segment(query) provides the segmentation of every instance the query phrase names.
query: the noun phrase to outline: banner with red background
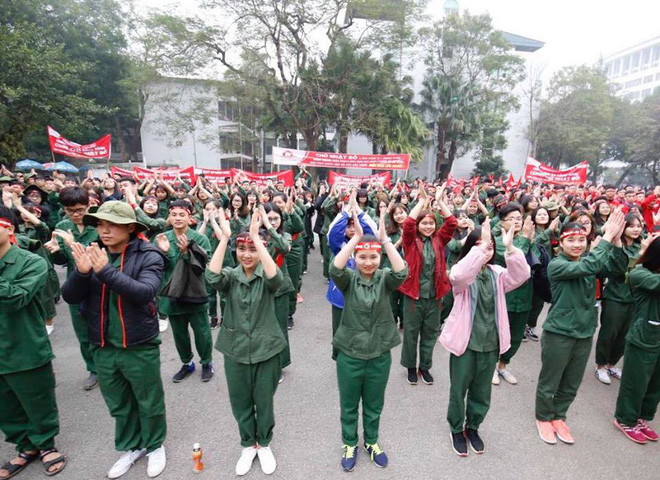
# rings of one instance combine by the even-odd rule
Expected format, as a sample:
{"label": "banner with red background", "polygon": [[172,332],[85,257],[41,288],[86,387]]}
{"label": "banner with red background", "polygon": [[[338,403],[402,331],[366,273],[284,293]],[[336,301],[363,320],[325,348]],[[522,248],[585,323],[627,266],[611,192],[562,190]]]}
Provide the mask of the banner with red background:
{"label": "banner with red background", "polygon": [[371,185],[371,181],[375,181],[377,185],[381,185],[384,187],[389,188],[391,183],[391,172],[388,172],[363,176],[356,176],[339,174],[329,170],[328,182],[331,186],[336,184],[342,187],[359,187],[360,184],[365,182]]}
{"label": "banner with red background", "polygon": [[132,170],[125,169],[120,167],[112,166],[111,171],[113,175],[118,174],[122,176],[126,176],[133,177],[135,174],[141,180],[154,178],[157,174],[167,181],[172,182],[176,180],[178,176],[192,185],[196,182],[196,176],[193,167],[181,168],[153,169],[149,169],[135,166]]}
{"label": "banner with red background", "polygon": [[324,152],[305,151],[278,147],[273,147],[273,151],[272,158],[273,164],[295,166],[303,166],[333,168],[357,168],[381,170],[407,170],[410,162],[410,154],[380,155],[370,155]]}
{"label": "banner with red background", "polygon": [[47,125],[47,131],[49,139],[50,148],[53,153],[61,154],[69,157],[89,159],[92,158],[109,158],[111,153],[111,135],[108,134],[89,144],[83,145],[77,143],[69,140],[63,137],[55,130],[51,127]]}
{"label": "banner with red background", "polygon": [[525,172],[523,177],[528,181],[533,181],[543,183],[559,185],[576,185],[583,184],[587,181],[588,162],[583,162],[573,167],[559,170],[546,165],[531,157],[528,157],[525,167]]}
{"label": "banner with red background", "polygon": [[238,182],[249,181],[249,182],[256,181],[258,186],[265,186],[268,184],[268,180],[272,180],[273,184],[283,179],[285,187],[294,187],[294,177],[293,170],[288,170],[280,172],[274,172],[261,174],[237,169],[231,169],[233,179],[237,179]]}

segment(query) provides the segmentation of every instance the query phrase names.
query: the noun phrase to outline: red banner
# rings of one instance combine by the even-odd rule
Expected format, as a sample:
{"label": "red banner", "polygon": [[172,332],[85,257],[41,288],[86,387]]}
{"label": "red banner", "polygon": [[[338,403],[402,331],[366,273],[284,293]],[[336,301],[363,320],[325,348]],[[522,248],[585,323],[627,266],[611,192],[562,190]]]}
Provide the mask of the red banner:
{"label": "red banner", "polygon": [[80,158],[109,158],[111,153],[111,135],[109,134],[102,137],[90,144],[82,145],[69,140],[63,137],[55,130],[51,127],[47,125],[47,131],[49,139],[50,148],[53,153],[61,154],[69,157]]}
{"label": "red banner", "polygon": [[272,180],[273,184],[280,180],[283,180],[285,187],[294,187],[294,177],[293,170],[289,170],[280,172],[275,172],[262,174],[250,172],[238,169],[231,169],[232,176],[238,179],[238,182],[249,181],[249,182],[256,181],[258,186],[265,186],[268,184],[268,180]]}
{"label": "red banner", "polygon": [[355,176],[339,174],[329,170],[328,182],[331,186],[336,184],[343,188],[352,187],[359,187],[359,185],[366,182],[371,185],[374,180],[376,185],[381,185],[384,187],[389,188],[391,183],[391,172],[388,172],[371,175],[361,176]]}
{"label": "red banner", "polygon": [[558,170],[548,166],[529,156],[525,168],[524,178],[528,181],[533,181],[543,183],[561,185],[575,185],[584,184],[587,179],[588,162],[583,162],[573,167],[565,169]]}
{"label": "red banner", "polygon": [[232,171],[228,169],[226,170],[216,169],[198,168],[194,170],[197,175],[203,175],[205,179],[214,184],[221,184],[225,183],[225,179],[229,176],[233,180],[233,175]]}
{"label": "red banner", "polygon": [[384,155],[365,155],[340,153],[305,151],[277,147],[273,147],[273,151],[272,158],[273,164],[295,166],[303,166],[334,168],[357,168],[383,170],[407,170],[410,162],[410,155],[406,154]]}
{"label": "red banner", "polygon": [[135,166],[132,171],[114,166],[112,166],[111,169],[113,175],[118,174],[122,176],[133,176],[135,173],[140,180],[154,178],[157,172],[164,180],[171,182],[175,181],[179,177],[192,185],[196,182],[196,178],[193,166],[187,168],[149,169]]}

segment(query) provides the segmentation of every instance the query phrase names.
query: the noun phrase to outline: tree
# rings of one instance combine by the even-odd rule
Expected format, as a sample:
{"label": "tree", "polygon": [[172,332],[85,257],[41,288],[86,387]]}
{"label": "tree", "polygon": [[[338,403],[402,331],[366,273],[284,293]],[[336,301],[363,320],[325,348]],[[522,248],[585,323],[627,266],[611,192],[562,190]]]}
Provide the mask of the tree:
{"label": "tree", "polygon": [[607,143],[611,133],[617,99],[601,67],[578,66],[580,67],[567,67],[554,74],[549,83],[548,96],[542,103],[538,123],[538,151],[539,159],[555,167],[566,165],[571,166],[587,160],[590,165],[591,176],[596,179],[601,170],[601,164],[607,157]]}
{"label": "tree", "polygon": [[466,11],[463,15],[450,14],[446,18],[421,32],[427,75],[423,85],[421,109],[426,115],[433,130],[436,155],[436,175],[443,178],[449,173],[456,158],[471,149],[481,137],[481,117],[484,112],[498,111],[500,120],[491,124],[491,129],[495,125],[502,125],[507,112],[518,107],[517,99],[511,90],[524,78],[523,61],[511,52],[512,48],[501,33],[493,29],[491,19],[488,15],[472,15]]}
{"label": "tree", "polygon": [[497,177],[502,176],[507,172],[504,167],[504,159],[500,153],[506,148],[507,143],[505,134],[509,127],[509,123],[499,110],[488,112],[484,112],[481,117],[482,126],[481,129],[481,135],[476,146],[476,157],[477,161],[473,170],[473,175],[484,178],[490,175]]}
{"label": "tree", "polygon": [[637,120],[634,124],[636,129],[631,136],[630,148],[627,160],[632,168],[638,169],[647,172],[650,177],[650,185],[660,185],[660,92],[656,92],[655,94],[646,98],[643,102],[635,105],[635,111]]}

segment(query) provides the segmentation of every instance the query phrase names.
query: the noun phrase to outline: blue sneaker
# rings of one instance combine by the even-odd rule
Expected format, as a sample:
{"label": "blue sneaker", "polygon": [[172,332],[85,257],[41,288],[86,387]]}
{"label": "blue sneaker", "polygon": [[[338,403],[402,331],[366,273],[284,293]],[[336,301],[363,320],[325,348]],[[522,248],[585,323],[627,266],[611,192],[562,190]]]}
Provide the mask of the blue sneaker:
{"label": "blue sneaker", "polygon": [[173,377],[173,383],[179,383],[186,379],[187,377],[195,371],[195,362],[191,362],[188,364],[184,364],[181,368]]}
{"label": "blue sneaker", "polygon": [[365,443],[364,447],[366,451],[369,455],[371,460],[380,468],[386,467],[388,463],[388,458],[384,451],[380,447],[377,443],[371,445]]}
{"label": "blue sneaker", "polygon": [[341,462],[343,470],[347,472],[351,472],[355,468],[357,460],[357,452],[358,454],[357,446],[353,446],[343,445],[344,451]]}

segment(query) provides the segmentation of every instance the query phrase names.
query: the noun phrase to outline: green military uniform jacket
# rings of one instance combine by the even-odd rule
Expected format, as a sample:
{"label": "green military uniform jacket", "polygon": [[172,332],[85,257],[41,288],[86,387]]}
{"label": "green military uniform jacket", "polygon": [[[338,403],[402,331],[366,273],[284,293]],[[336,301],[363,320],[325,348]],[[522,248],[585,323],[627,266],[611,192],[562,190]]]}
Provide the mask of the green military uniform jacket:
{"label": "green military uniform jacket", "polygon": [[377,269],[371,279],[367,279],[357,271],[345,268],[339,270],[332,261],[330,265],[329,274],[344,296],[344,306],[340,324],[333,339],[333,345],[348,356],[363,360],[368,360],[379,357],[401,343],[397,328],[393,318],[390,301],[391,292],[399,287],[406,280],[408,273],[407,265],[401,272],[395,272],[390,269]]}
{"label": "green military uniform jacket", "polygon": [[[75,242],[80,243],[84,246],[88,246],[94,242],[98,242],[98,237],[97,228],[90,226],[84,226],[83,230],[79,231],[78,227],[68,218],[58,223],[55,228],[65,231],[71,230]],[[62,238],[56,237],[60,248],[59,252],[51,255],[51,260],[53,264],[62,265],[67,265],[67,279],[75,269],[75,262],[72,255],[70,247],[66,246]]]}
{"label": "green military uniform jacket", "polygon": [[572,261],[562,253],[549,263],[547,270],[552,292],[552,301],[543,330],[577,339],[591,338],[594,334],[598,323],[595,303],[596,287],[596,276],[602,269],[615,248],[611,243],[603,240],[591,252],[578,261]]}
{"label": "green military uniform jacket", "polygon": [[158,234],[166,230],[167,223],[166,219],[157,216],[156,218],[151,217],[146,213],[139,207],[135,208],[136,219],[141,223],[148,227],[148,231],[145,232],[145,234],[150,241],[153,241]]}
{"label": "green military uniform jacket", "polygon": [[621,249],[615,249],[611,258],[602,271],[606,279],[605,285],[602,295],[602,299],[612,300],[621,303],[633,303],[633,294],[629,280],[629,272],[633,269],[638,258],[642,246],[636,242],[629,246],[625,246]]}
{"label": "green military uniform jacket", "polygon": [[[168,251],[165,255],[167,260],[163,273],[162,288],[168,283],[172,275],[177,262],[181,253],[179,249],[174,230],[171,230],[164,233],[170,243],[170,247]],[[207,307],[206,303],[197,304],[187,303],[175,302],[165,297],[161,297],[160,307],[165,314],[179,315],[201,311],[204,311]],[[210,243],[206,236],[200,234],[191,228],[188,228],[186,232],[187,239],[194,242],[206,251],[207,257],[210,259],[212,253]],[[189,258],[189,253],[185,253],[184,259]]]}
{"label": "green military uniform jacket", "polygon": [[[531,311],[532,306],[533,288],[532,280],[530,279],[518,288],[506,294],[507,311],[512,312],[524,312]],[[496,237],[495,263],[506,268],[505,252],[507,248],[503,245],[501,237]],[[531,248],[531,241],[520,233],[513,239],[514,246],[519,248],[526,256]]]}
{"label": "green military uniform jacket", "polygon": [[626,337],[626,341],[642,349],[656,354],[660,353],[660,274],[652,272],[638,264],[630,273],[629,278],[633,293],[634,305],[634,313],[633,322]]}
{"label": "green military uniform jacket", "polygon": [[267,244],[267,250],[271,257],[275,260],[283,275],[283,282],[274,296],[277,297],[294,291],[294,287],[290,277],[286,260],[286,256],[291,252],[291,236],[289,233],[279,234],[273,227],[267,231],[270,237]]}
{"label": "green military uniform jacket", "polygon": [[48,276],[48,268],[46,260],[13,244],[0,261],[0,375],[35,369],[51,361],[54,357],[45,327],[45,312],[38,297],[46,283]]}
{"label": "green military uniform jacket", "polygon": [[329,231],[329,227],[334,220],[338,212],[337,208],[338,198],[328,195],[322,203],[321,208],[324,214],[324,219],[323,224],[321,230],[321,235],[327,235]]}
{"label": "green military uniform jacket", "polygon": [[247,278],[242,266],[224,268],[219,275],[206,269],[206,279],[212,287],[226,295],[226,305],[220,332],[219,332],[215,348],[235,362],[245,364],[253,364],[265,361],[280,353],[287,345],[285,337],[279,326],[275,312],[275,295],[284,280],[283,274],[279,268],[273,278],[267,278],[263,271],[263,267],[260,263],[251,276]]}

